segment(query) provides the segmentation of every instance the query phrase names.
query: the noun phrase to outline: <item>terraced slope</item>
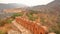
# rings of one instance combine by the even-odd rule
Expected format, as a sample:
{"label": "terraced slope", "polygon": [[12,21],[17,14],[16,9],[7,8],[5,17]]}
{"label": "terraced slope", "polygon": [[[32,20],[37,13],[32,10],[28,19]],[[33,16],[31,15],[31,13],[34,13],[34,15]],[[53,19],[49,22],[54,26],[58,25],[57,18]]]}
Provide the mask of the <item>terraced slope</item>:
{"label": "terraced slope", "polygon": [[20,32],[22,34],[32,34],[30,31],[21,25],[19,24],[14,20],[12,23]]}
{"label": "terraced slope", "polygon": [[43,27],[40,26],[35,23],[28,21],[27,21],[22,18],[19,18],[19,17],[15,19],[17,23],[21,24],[22,26],[29,30],[34,34],[46,34],[46,33]]}

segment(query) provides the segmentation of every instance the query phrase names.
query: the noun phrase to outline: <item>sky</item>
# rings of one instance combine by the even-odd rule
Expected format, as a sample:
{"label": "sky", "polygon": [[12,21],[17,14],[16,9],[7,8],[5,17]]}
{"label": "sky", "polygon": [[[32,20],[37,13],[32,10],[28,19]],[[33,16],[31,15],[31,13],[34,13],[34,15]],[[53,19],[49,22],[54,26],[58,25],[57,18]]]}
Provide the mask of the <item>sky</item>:
{"label": "sky", "polygon": [[55,0],[0,0],[0,3],[7,3],[5,4],[11,3],[15,3],[22,4],[30,6],[42,5],[45,5]]}

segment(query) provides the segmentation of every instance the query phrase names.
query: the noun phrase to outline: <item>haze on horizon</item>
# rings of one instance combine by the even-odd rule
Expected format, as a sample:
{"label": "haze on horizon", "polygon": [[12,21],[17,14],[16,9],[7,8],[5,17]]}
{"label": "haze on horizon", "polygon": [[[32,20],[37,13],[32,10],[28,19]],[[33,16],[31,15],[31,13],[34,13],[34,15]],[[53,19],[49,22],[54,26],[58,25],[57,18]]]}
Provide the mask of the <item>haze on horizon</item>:
{"label": "haze on horizon", "polygon": [[32,6],[41,5],[45,5],[55,0],[0,0],[0,3],[6,3],[4,4],[12,3],[23,4],[28,6]]}

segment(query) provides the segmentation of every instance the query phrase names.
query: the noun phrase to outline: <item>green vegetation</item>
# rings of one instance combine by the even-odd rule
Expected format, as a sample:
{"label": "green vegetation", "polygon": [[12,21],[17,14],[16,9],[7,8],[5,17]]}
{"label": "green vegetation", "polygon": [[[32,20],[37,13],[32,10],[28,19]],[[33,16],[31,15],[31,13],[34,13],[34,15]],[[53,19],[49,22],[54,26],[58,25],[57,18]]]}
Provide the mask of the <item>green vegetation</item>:
{"label": "green vegetation", "polygon": [[0,34],[7,34],[1,30],[0,29]]}
{"label": "green vegetation", "polygon": [[10,19],[4,19],[6,20],[1,20],[0,22],[0,26],[4,26],[5,24],[9,24],[14,20]]}
{"label": "green vegetation", "polygon": [[45,18],[41,17],[43,18],[39,18],[42,20],[39,20],[43,23],[45,23]]}
{"label": "green vegetation", "polygon": [[39,12],[38,11],[30,10],[30,14],[38,14]]}
{"label": "green vegetation", "polygon": [[56,34],[60,34],[60,31],[55,31]]}
{"label": "green vegetation", "polygon": [[58,26],[56,27],[59,27],[59,29],[55,31],[57,33],[55,34],[60,34],[60,25],[60,21],[57,22]]}
{"label": "green vegetation", "polygon": [[14,18],[15,20],[15,17],[24,15],[21,13],[15,13],[10,17],[12,18],[8,18],[6,19],[0,20],[0,26],[4,26],[6,24],[10,24],[13,20]]}
{"label": "green vegetation", "polygon": [[37,11],[29,10],[31,11],[27,14],[26,15],[28,16],[29,20],[36,21],[34,20],[38,18],[39,17],[32,15],[34,14],[38,14],[38,12]]}
{"label": "green vegetation", "polygon": [[19,16],[23,16],[23,14],[21,13],[14,13],[11,17],[15,19],[15,17]]}
{"label": "green vegetation", "polygon": [[60,21],[57,22],[59,29],[60,27]]}
{"label": "green vegetation", "polygon": [[13,20],[11,19],[9,19],[5,21],[9,24],[12,23]]}
{"label": "green vegetation", "polygon": [[29,19],[30,20],[34,21],[33,16],[32,14],[27,14],[27,15]]}
{"label": "green vegetation", "polygon": [[51,27],[49,30],[49,32],[55,32],[56,34],[60,34],[60,30],[58,30],[55,28]]}
{"label": "green vegetation", "polygon": [[42,25],[46,25],[48,23],[45,22],[45,18],[41,17],[40,20],[40,21]]}
{"label": "green vegetation", "polygon": [[38,17],[29,17],[29,20],[36,21],[34,20]]}

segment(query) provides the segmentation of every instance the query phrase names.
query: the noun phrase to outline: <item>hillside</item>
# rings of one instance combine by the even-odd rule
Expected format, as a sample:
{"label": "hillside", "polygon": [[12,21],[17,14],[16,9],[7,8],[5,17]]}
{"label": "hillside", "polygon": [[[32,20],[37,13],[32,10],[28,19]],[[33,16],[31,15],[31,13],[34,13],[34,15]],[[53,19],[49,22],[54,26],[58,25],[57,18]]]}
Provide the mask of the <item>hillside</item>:
{"label": "hillside", "polygon": [[[52,31],[53,31],[59,34],[60,31],[59,30],[60,29],[60,21],[59,21],[60,20],[60,0],[56,0],[46,5],[39,5],[39,6],[35,6],[30,8],[31,10],[37,11],[37,12],[40,12],[41,15],[40,16],[43,16],[45,19],[48,19],[48,22],[47,23],[44,22],[43,25],[45,25],[46,26],[47,25],[50,28],[51,27]],[[47,16],[46,16],[47,13]],[[41,14],[41,13],[43,13]],[[43,14],[43,15],[42,14]],[[46,17],[46,18],[45,17]],[[53,19],[54,18],[54,19]],[[44,19],[43,19],[44,20]],[[51,20],[50,20],[51,19]],[[49,25],[50,24],[50,25]],[[58,29],[57,29],[58,28]]]}
{"label": "hillside", "polygon": [[[27,7],[25,8],[25,5],[24,8],[15,8],[16,7],[16,4],[13,4],[13,5],[8,4],[7,6],[5,5],[5,8],[3,4],[1,4],[1,6],[3,5],[3,7],[1,7],[3,10],[0,11],[0,12],[3,12],[0,14],[0,27],[2,27],[2,28],[4,27],[9,30],[8,31],[6,31],[7,33],[10,29],[14,29],[15,27],[12,25],[12,21],[16,20],[16,17],[22,18],[16,21],[19,21],[19,22],[17,22],[19,24],[20,22],[23,22],[23,23],[21,23],[22,25],[27,25],[23,27],[28,27],[26,28],[27,29],[27,28],[30,29],[28,28],[30,25],[29,23],[31,22],[31,23],[34,23],[42,27],[43,26],[47,27],[47,29],[45,30],[47,33],[51,33],[52,32],[56,33],[56,34],[60,34],[60,0],[56,0],[46,5],[38,5],[39,6]],[[6,27],[4,26],[5,24],[9,24],[10,26],[8,26]],[[6,17],[6,19],[1,19],[1,18],[5,18]],[[2,29],[3,31],[5,31],[5,29]],[[31,30],[33,30],[32,27],[31,27]],[[25,22],[23,22],[24,20],[26,20]],[[35,26],[31,24],[31,26]],[[40,28],[36,26],[37,28]],[[36,29],[33,32],[36,31]],[[11,9],[13,7],[13,9]],[[5,9],[6,7],[7,9]],[[26,21],[28,21],[27,23]],[[27,24],[29,24],[29,26]],[[23,24],[26,23],[26,24]],[[9,28],[6,28],[9,27]],[[18,29],[18,28],[15,28]],[[7,7],[7,6],[9,6]],[[21,20],[22,19],[22,21]],[[10,27],[12,27],[10,28]],[[45,29],[45,28],[43,27]],[[18,6],[19,7],[19,6]],[[21,6],[20,6],[21,7]],[[8,7],[9,7],[9,8]],[[12,12],[13,11],[13,12]],[[19,20],[20,20],[20,21]],[[11,25],[10,24],[11,24]],[[13,27],[12,26],[13,26]],[[17,26],[18,27],[18,26]],[[37,34],[37,33],[36,34]]]}
{"label": "hillside", "polygon": [[55,13],[59,14],[60,12],[59,8],[60,10],[60,0],[56,0],[46,5],[40,5],[31,7],[32,11],[33,10],[44,12],[49,13],[47,12],[51,13]]}

